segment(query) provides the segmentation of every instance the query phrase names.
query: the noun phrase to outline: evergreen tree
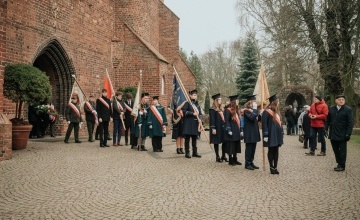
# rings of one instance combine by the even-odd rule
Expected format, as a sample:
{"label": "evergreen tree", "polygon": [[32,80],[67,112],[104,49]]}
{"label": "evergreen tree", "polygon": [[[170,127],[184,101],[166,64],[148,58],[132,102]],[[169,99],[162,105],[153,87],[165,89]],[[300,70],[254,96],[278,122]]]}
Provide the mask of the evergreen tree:
{"label": "evergreen tree", "polygon": [[198,56],[192,51],[191,50],[190,56],[189,56],[187,61],[190,68],[195,75],[196,77],[196,86],[198,90],[202,90],[202,84],[203,78],[201,62]]}
{"label": "evergreen tree", "polygon": [[208,90],[206,93],[205,99],[204,110],[205,114],[209,114],[210,102],[210,96]]}
{"label": "evergreen tree", "polygon": [[244,47],[242,51],[241,56],[239,59],[239,66],[238,64],[239,71],[236,80],[238,90],[239,100],[241,105],[246,102],[246,96],[253,94],[254,89],[256,84],[259,71],[257,48],[252,36],[248,35],[245,41]]}

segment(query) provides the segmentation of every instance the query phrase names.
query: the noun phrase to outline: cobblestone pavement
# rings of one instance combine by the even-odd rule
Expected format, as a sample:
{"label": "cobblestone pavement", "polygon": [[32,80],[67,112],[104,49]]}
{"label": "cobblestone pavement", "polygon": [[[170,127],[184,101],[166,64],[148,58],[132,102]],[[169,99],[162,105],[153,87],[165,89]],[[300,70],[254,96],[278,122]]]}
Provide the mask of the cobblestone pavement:
{"label": "cobblestone pavement", "polygon": [[[360,147],[353,145],[348,146],[348,160],[346,172],[334,172],[335,161],[329,141],[327,157],[308,157],[304,155],[305,150],[297,140],[297,136],[285,136],[285,144],[280,150],[279,170],[281,175],[270,175],[267,163],[265,172],[261,169],[254,171],[245,170],[243,166],[230,166],[225,163],[216,163],[214,153],[205,141],[199,141],[199,151],[203,157],[187,159],[182,155],[175,154],[175,144],[168,138],[164,139],[164,153],[142,152],[131,150],[129,146],[100,148],[97,142],[77,144],[73,143],[65,145],[60,137],[56,143],[48,139],[39,141],[30,141],[27,149],[15,152],[12,160],[0,162],[0,219],[207,219],[360,219]],[[258,144],[255,162],[262,168],[262,154],[260,144]],[[238,157],[244,163],[244,146],[242,143],[242,152]],[[149,138],[146,144],[149,150],[151,141]]]}

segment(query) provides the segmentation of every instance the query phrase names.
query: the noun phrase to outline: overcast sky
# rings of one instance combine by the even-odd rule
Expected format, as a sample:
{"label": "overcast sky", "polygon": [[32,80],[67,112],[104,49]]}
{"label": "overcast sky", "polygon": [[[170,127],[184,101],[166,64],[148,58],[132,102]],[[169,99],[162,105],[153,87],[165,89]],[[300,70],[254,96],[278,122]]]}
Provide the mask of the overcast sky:
{"label": "overcast sky", "polygon": [[218,42],[229,41],[235,40],[242,36],[239,25],[237,21],[237,14],[235,10],[235,6],[236,0],[164,0],[165,4],[180,18],[180,45],[188,54],[193,50],[198,56],[211,48],[215,47]]}

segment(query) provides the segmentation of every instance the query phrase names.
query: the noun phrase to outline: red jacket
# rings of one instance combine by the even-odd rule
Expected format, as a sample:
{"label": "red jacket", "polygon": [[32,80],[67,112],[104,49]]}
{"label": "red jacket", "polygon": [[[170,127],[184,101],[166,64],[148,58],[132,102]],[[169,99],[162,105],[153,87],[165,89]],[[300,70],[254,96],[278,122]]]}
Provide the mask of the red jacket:
{"label": "red jacket", "polygon": [[[310,108],[309,115],[309,116],[311,120],[311,127],[319,128],[323,128],[325,124],[325,121],[327,117],[328,113],[328,107],[324,101],[325,100],[321,100],[321,101],[317,103],[313,103]],[[314,119],[311,118],[311,115],[315,115],[318,116]]]}

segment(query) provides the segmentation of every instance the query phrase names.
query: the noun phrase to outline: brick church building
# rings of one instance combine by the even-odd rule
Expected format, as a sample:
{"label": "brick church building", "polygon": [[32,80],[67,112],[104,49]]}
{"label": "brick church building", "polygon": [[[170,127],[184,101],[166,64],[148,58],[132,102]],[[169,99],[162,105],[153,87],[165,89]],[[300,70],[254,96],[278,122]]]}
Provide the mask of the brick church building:
{"label": "brick church building", "polygon": [[[15,105],[3,96],[4,67],[10,63],[30,63],[43,71],[49,76],[53,92],[52,100],[60,115],[64,114],[74,80],[70,75],[75,75],[84,92],[88,94],[93,93],[100,94],[106,72],[108,71],[115,89],[130,86],[137,87],[140,78],[139,73],[142,69],[143,77],[143,89],[153,95],[160,95],[160,101],[164,106],[168,105],[171,98],[173,71],[172,64],[176,67],[187,90],[195,88],[195,77],[179,54],[179,18],[168,8],[163,0],[16,0],[0,0],[0,139],[2,139],[0,157],[6,157],[10,152],[6,146],[11,145],[11,126],[7,120],[14,116]],[[58,130],[62,135],[67,126],[59,121]]]}

